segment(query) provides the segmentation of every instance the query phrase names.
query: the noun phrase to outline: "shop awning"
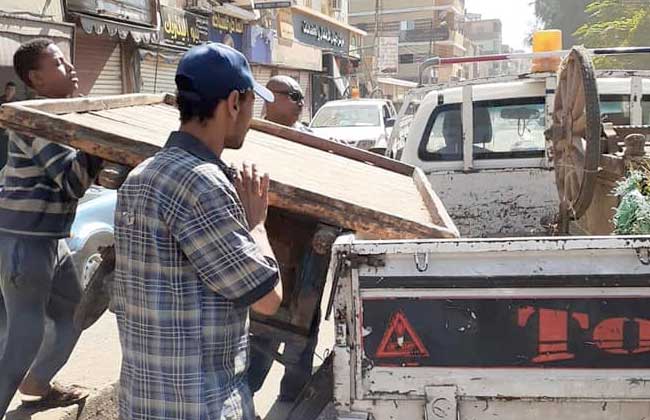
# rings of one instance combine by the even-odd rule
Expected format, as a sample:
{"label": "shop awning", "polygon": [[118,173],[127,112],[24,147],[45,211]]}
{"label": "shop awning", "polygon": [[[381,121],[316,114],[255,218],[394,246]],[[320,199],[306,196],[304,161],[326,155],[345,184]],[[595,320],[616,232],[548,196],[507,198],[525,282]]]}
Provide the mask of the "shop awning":
{"label": "shop awning", "polygon": [[156,30],[126,23],[80,14],[74,14],[85,33],[101,35],[106,33],[112,37],[117,35],[120,39],[125,40],[130,34],[135,42],[144,44],[158,41],[158,34]]}
{"label": "shop awning", "polygon": [[396,86],[408,88],[413,88],[417,87],[417,83],[405,80],[393,78],[382,78],[380,77],[376,79],[378,83],[383,84]]}
{"label": "shop awning", "polygon": [[214,12],[233,17],[241,20],[247,22],[258,20],[258,16],[253,12],[234,5],[227,3],[220,4],[222,5],[212,7]]}

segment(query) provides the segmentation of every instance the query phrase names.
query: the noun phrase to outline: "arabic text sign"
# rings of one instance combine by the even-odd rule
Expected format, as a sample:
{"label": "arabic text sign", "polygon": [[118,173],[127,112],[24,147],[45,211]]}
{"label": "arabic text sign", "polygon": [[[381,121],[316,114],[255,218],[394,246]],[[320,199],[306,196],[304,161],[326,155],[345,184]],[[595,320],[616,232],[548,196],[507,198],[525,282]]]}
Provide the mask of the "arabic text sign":
{"label": "arabic text sign", "polygon": [[324,49],[347,53],[349,49],[349,32],[328,22],[317,20],[309,16],[303,15],[294,11],[293,16],[294,38],[301,42]]}
{"label": "arabic text sign", "polygon": [[167,7],[161,5],[161,16],[162,20],[161,25],[162,43],[171,45],[189,47],[201,44],[208,41],[208,20],[201,16],[178,9]]}

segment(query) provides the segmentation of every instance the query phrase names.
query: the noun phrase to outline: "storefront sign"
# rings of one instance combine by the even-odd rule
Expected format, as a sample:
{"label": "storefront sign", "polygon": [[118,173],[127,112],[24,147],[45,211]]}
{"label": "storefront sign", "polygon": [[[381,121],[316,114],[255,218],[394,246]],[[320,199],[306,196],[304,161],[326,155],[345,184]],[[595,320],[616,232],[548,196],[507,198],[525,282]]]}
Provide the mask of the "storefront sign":
{"label": "storefront sign", "polygon": [[331,50],[339,52],[347,52],[349,49],[349,32],[335,26],[327,22],[317,20],[311,17],[299,14],[294,11],[293,16],[294,37],[301,42],[327,50]]}
{"label": "storefront sign", "polygon": [[268,9],[283,8],[287,8],[292,6],[292,1],[284,1],[262,0],[258,0],[253,2],[255,9]]}
{"label": "storefront sign", "polygon": [[229,16],[217,13],[214,13],[212,19],[212,28],[225,32],[232,33],[243,34],[244,30],[244,24],[242,20]]}
{"label": "storefront sign", "polygon": [[167,7],[161,5],[161,36],[163,44],[178,46],[189,47],[207,42],[209,38],[208,33],[208,19],[201,16],[178,9]]}

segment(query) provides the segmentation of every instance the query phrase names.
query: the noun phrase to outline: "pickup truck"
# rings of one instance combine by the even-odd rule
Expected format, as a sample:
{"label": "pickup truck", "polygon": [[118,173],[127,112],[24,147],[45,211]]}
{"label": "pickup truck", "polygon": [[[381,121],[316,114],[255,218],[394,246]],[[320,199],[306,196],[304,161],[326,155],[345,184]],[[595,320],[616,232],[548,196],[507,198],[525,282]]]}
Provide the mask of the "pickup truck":
{"label": "pickup truck", "polygon": [[[464,237],[506,237],[543,235],[551,232],[557,218],[559,202],[548,144],[545,139],[545,130],[551,127],[557,77],[555,73],[533,73],[520,75],[469,81],[443,86],[427,86],[416,89],[408,95],[400,112],[387,148],[387,154],[400,157],[401,161],[422,169]],[[646,71],[596,71],[602,119],[615,125],[650,125],[650,72]],[[470,150],[461,146],[470,126],[473,132],[473,146]],[[409,103],[414,101],[420,105],[414,117],[408,116]],[[403,120],[413,120],[408,127],[404,127]],[[466,124],[470,117],[474,124]]]}
{"label": "pickup truck", "polygon": [[[547,237],[558,211],[559,203],[552,150],[546,139],[558,128],[555,97],[562,98],[556,73],[542,73],[417,88],[407,96],[387,148],[387,154],[400,155],[402,161],[423,169],[465,239],[389,241],[367,241],[351,235],[340,238],[334,245],[329,275],[334,290],[333,309],[336,337],[333,353],[334,399],[339,419],[510,420],[549,418],[556,420],[642,420],[650,414],[650,236],[624,237],[619,236]],[[592,100],[600,107],[600,119],[624,126],[650,124],[650,72],[611,71],[596,73]],[[414,99],[420,103],[403,144],[402,121]],[[597,149],[606,145],[603,137],[595,139]],[[598,113],[592,113],[597,127],[600,132]]]}

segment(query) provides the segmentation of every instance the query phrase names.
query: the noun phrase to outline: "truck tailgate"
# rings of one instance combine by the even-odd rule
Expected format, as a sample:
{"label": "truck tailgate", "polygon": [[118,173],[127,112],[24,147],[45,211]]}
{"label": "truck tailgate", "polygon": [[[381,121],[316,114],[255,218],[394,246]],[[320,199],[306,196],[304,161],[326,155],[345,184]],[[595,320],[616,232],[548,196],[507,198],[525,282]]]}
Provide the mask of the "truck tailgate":
{"label": "truck tailgate", "polygon": [[403,241],[397,242],[341,241],[334,250],[338,263],[338,293],[336,303],[337,344],[335,351],[335,398],[340,413],[368,412],[376,419],[402,418],[471,419],[516,419],[549,416],[555,419],[641,419],[650,415],[650,238],[595,237],[589,238],[538,238],[532,239]]}

